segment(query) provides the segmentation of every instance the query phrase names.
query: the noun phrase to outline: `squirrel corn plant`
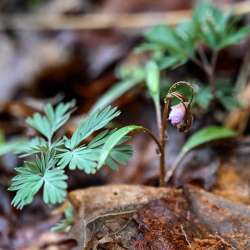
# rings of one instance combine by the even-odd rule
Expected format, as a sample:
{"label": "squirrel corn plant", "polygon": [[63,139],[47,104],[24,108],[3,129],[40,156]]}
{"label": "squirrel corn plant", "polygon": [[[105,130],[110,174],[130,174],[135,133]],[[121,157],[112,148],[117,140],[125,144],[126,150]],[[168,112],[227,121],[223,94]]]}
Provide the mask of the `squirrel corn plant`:
{"label": "squirrel corn plant", "polygon": [[[59,131],[68,120],[74,109],[74,102],[65,103],[61,103],[55,107],[50,104],[46,105],[43,114],[37,113],[27,119],[27,124],[38,132],[38,136],[23,144],[23,148],[19,149],[19,153],[22,157],[26,157],[26,160],[22,166],[15,169],[17,173],[11,182],[10,191],[16,192],[11,204],[17,208],[21,209],[26,205],[31,203],[38,192],[42,189],[43,199],[46,204],[52,204],[61,203],[65,201],[67,193],[67,181],[68,177],[65,172],[66,169],[73,170],[78,169],[83,171],[87,174],[94,174],[105,165],[114,170],[120,165],[125,165],[133,153],[130,145],[126,144],[130,137],[128,135],[133,132],[144,132],[152,138],[158,147],[160,161],[160,185],[164,186],[165,168],[165,146],[167,137],[166,132],[168,120],[181,131],[185,131],[191,126],[192,120],[190,109],[193,94],[191,85],[185,82],[180,82],[173,85],[169,90],[166,96],[163,111],[161,111],[161,105],[159,104],[158,91],[154,92],[154,87],[155,79],[149,76],[149,84],[152,95],[155,95],[156,108],[158,109],[159,137],[155,136],[152,132],[141,126],[135,125],[131,125],[116,129],[105,129],[106,125],[121,114],[117,109],[110,106],[103,109],[90,113],[79,125],[70,137],[58,133]],[[176,89],[180,86],[191,89],[191,99],[189,99]],[[179,104],[171,107],[173,99],[179,100]]]}
{"label": "squirrel corn plant", "polygon": [[[49,103],[44,110],[44,114],[36,113],[27,119],[28,125],[37,131],[39,135],[28,142],[19,150],[20,155],[27,159],[22,166],[15,169],[17,173],[12,180],[9,190],[17,192],[12,201],[12,205],[20,209],[26,205],[31,203],[38,191],[42,189],[44,203],[54,204],[63,202],[66,198],[67,180],[68,178],[65,172],[66,167],[71,170],[79,169],[88,174],[93,174],[105,164],[114,169],[119,165],[126,164],[132,153],[131,146],[124,143],[130,138],[125,136],[115,143],[106,156],[103,164],[98,164],[98,160],[102,154],[106,153],[102,147],[117,131],[108,129],[102,131],[96,135],[93,134],[103,128],[121,113],[116,108],[108,107],[102,110],[99,110],[91,114],[81,122],[71,137],[61,136],[58,131],[68,120],[74,109],[74,101],[67,103],[61,103],[54,108]],[[86,139],[93,135],[93,139],[87,143]]]}

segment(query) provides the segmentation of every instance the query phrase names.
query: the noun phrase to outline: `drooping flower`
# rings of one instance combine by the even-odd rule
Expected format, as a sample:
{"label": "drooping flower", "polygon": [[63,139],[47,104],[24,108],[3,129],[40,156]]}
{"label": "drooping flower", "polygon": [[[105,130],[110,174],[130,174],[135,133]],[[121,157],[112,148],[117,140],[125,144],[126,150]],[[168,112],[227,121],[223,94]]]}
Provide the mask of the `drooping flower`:
{"label": "drooping flower", "polygon": [[171,110],[168,118],[173,126],[177,128],[180,132],[187,132],[189,129],[191,127],[193,118],[191,112],[190,106],[188,102],[183,102],[181,103],[180,103],[171,107]]}
{"label": "drooping flower", "polygon": [[171,107],[171,110],[169,114],[169,118],[168,118],[173,126],[177,126],[179,124],[183,123],[185,119],[186,113],[186,109],[183,103],[180,103]]}

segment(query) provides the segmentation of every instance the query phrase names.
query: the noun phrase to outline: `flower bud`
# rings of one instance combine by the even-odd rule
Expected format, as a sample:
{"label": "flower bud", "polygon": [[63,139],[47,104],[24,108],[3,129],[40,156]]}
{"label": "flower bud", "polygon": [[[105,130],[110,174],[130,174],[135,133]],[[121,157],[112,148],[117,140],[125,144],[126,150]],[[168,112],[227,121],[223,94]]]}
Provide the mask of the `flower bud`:
{"label": "flower bud", "polygon": [[193,118],[191,113],[190,106],[188,102],[183,102],[181,103],[180,103],[171,107],[171,110],[168,118],[173,126],[174,126],[181,132],[187,132],[189,129],[191,127]]}
{"label": "flower bud", "polygon": [[186,115],[186,108],[183,103],[179,103],[179,104],[172,106],[171,109],[169,116],[169,118],[168,118],[173,126],[176,126],[184,122]]}

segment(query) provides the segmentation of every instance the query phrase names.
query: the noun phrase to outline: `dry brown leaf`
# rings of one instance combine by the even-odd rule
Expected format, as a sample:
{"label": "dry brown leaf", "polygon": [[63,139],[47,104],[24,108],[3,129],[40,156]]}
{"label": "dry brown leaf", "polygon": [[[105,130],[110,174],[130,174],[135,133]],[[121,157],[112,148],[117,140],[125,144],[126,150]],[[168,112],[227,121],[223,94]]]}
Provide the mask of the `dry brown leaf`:
{"label": "dry brown leaf", "polygon": [[[112,234],[114,235],[117,230],[121,230],[121,228],[128,228],[130,219],[138,207],[142,206],[151,200],[158,199],[166,195],[170,192],[178,193],[180,191],[164,188],[158,188],[135,185],[112,185],[108,186],[96,187],[71,192],[69,196],[70,200],[77,211],[77,222],[72,229],[71,235],[78,241],[80,250],[90,245],[94,246],[94,245],[98,244],[98,241]],[[128,230],[131,230],[124,235],[124,238],[130,239],[135,233],[135,227],[133,226]]]}

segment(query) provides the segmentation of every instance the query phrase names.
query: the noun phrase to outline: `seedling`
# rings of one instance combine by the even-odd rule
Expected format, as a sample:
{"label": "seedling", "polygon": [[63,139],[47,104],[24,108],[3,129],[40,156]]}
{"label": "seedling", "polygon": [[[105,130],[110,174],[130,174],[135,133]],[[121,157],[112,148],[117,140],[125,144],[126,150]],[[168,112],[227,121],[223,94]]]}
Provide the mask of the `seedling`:
{"label": "seedling", "polygon": [[[189,128],[191,124],[190,111],[190,102],[192,102],[175,89],[180,85],[193,89],[190,84],[184,82],[180,82],[173,85],[166,96],[163,114],[159,113],[159,120],[160,134],[158,139],[151,131],[141,126],[132,125],[116,129],[104,129],[106,125],[121,114],[116,108],[108,107],[89,114],[89,116],[82,121],[71,137],[61,136],[58,132],[68,120],[74,109],[74,102],[66,103],[61,103],[54,108],[49,104],[45,107],[43,115],[36,113],[27,119],[28,125],[38,132],[38,136],[34,138],[20,149],[21,156],[28,158],[22,167],[16,168],[17,175],[13,178],[9,190],[17,192],[12,201],[12,205],[20,209],[31,202],[41,188],[43,191],[43,199],[45,203],[50,204],[60,203],[64,201],[66,197],[67,181],[66,168],[72,170],[79,169],[88,174],[94,174],[105,165],[114,170],[120,165],[125,165],[133,153],[130,145],[126,144],[129,138],[128,134],[132,132],[145,132],[154,140],[158,148],[160,156],[160,185],[164,186],[165,168],[165,154],[166,130],[169,113],[171,114],[171,122],[180,130],[185,130]],[[177,106],[173,106],[170,113],[171,103],[173,98],[177,98],[180,102]],[[160,95],[157,90],[153,95]],[[95,135],[94,134],[99,130],[104,130]],[[85,140],[91,138],[89,142]],[[182,108],[177,107],[180,104]]]}

